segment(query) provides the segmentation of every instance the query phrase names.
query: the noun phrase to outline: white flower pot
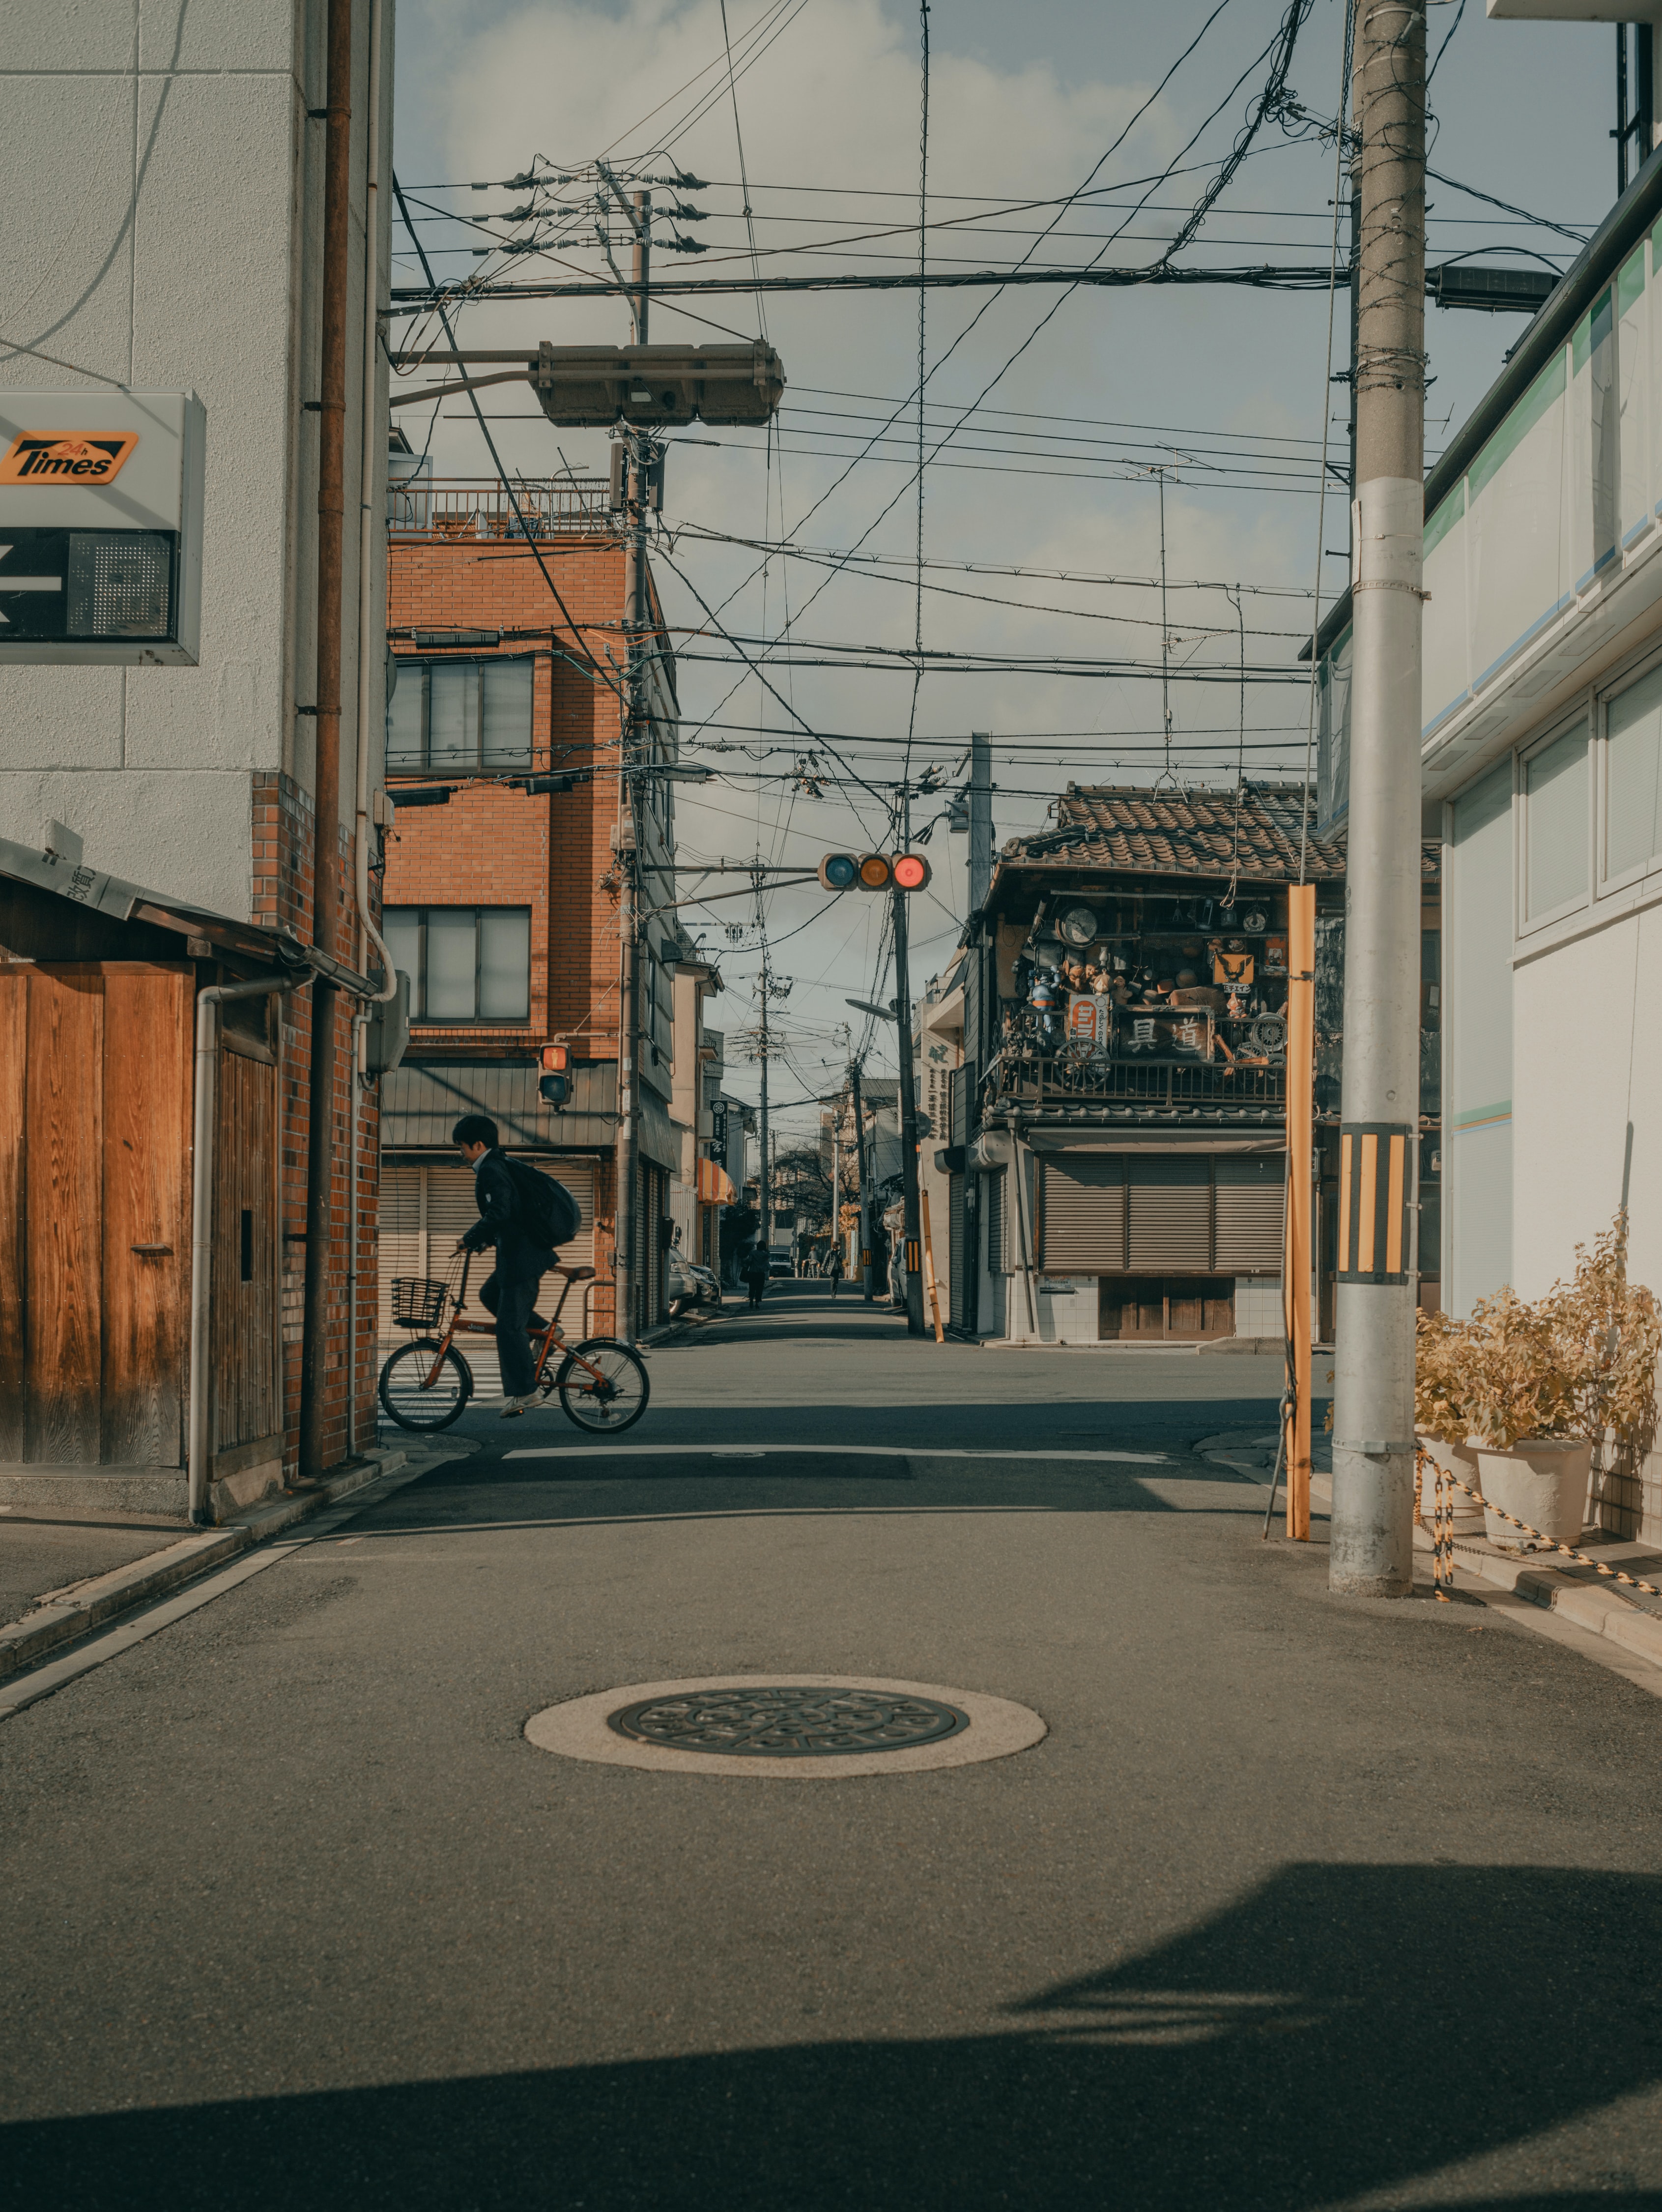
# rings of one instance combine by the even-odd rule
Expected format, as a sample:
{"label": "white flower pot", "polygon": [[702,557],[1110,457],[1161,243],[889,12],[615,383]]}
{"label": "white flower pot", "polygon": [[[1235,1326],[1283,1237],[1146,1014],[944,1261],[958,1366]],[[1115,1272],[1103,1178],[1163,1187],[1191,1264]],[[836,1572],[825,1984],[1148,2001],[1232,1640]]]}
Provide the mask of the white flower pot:
{"label": "white flower pot", "polygon": [[[1465,1443],[1451,1443],[1424,1431],[1416,1431],[1417,1439],[1430,1462],[1476,1491],[1483,1491],[1475,1449]],[[1452,1498],[1454,1534],[1458,1535],[1483,1534],[1486,1525],[1483,1508],[1460,1489],[1449,1493]],[[1435,1479],[1428,1473],[1423,1487],[1421,1509],[1422,1519],[1428,1528],[1431,1527],[1435,1506]]]}
{"label": "white flower pot", "polygon": [[[1589,1440],[1521,1438],[1509,1449],[1497,1449],[1472,1438],[1467,1441],[1476,1449],[1483,1497],[1557,1543],[1575,1544],[1586,1522],[1592,1448]],[[1485,1516],[1489,1540],[1507,1549],[1523,1549],[1534,1540],[1490,1512]]]}

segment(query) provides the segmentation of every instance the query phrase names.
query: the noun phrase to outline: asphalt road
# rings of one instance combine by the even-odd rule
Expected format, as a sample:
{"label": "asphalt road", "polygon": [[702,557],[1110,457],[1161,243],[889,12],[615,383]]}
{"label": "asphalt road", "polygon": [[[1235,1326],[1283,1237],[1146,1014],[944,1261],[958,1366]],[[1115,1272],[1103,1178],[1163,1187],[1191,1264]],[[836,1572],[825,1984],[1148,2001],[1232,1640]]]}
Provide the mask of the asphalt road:
{"label": "asphalt road", "polygon": [[[1331,1600],[1323,1546],[1260,1541],[1263,1489],[1193,1456],[1200,1436],[1266,1422],[1278,1379],[1253,1358],[937,1351],[814,1291],[652,1358],[654,1405],[622,1452],[596,1451],[556,1417],[468,1420],[481,1447],[0,1727],[0,1954],[7,1960],[0,2203],[273,2208],[1185,2208],[1662,2205],[1662,1845],[1656,1829],[1662,1701],[1479,1607]],[[549,1703],[622,1684],[726,1673],[884,1675],[995,1693],[1036,1709],[1050,1733],[1015,1758],[939,1772],[798,1783],[652,1773],[556,1758],[526,1743],[525,1721]],[[833,1446],[747,1461],[677,1451],[688,1442]]]}

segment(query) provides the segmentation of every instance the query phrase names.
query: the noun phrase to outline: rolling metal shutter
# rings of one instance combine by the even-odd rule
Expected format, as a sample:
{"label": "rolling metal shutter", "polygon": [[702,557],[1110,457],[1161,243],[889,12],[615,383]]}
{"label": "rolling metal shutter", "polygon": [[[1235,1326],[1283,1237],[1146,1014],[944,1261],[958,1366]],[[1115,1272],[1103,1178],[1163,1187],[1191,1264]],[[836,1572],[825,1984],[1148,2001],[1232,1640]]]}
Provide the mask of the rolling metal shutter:
{"label": "rolling metal shutter", "polygon": [[1280,1273],[1283,1256],[1285,1154],[1221,1156],[1216,1161],[1216,1268],[1220,1273]]}
{"label": "rolling metal shutter", "polygon": [[987,1269],[998,1279],[1008,1272],[1009,1264],[1005,1212],[1005,1202],[1008,1170],[1001,1169],[985,1176]]}
{"label": "rolling metal shutter", "polygon": [[949,1321],[961,1327],[965,1310],[965,1242],[964,1198],[966,1177],[961,1173],[949,1176]]}
{"label": "rolling metal shutter", "polygon": [[385,1355],[406,1338],[392,1322],[391,1284],[394,1277],[425,1277],[428,1270],[422,1227],[423,1169],[405,1164],[388,1164],[383,1166],[379,1188],[378,1243],[378,1276],[379,1286],[378,1335]]}
{"label": "rolling metal shutter", "polygon": [[1047,1158],[1043,1162],[1041,1253],[1044,1269],[1055,1273],[1122,1271],[1125,1265],[1125,1165],[1120,1156],[1083,1155],[1074,1158]]}
{"label": "rolling metal shutter", "polygon": [[1210,1272],[1211,1266],[1211,1161],[1204,1155],[1181,1155],[1171,1158],[1131,1158],[1129,1163],[1129,1267],[1139,1275],[1174,1272]]}

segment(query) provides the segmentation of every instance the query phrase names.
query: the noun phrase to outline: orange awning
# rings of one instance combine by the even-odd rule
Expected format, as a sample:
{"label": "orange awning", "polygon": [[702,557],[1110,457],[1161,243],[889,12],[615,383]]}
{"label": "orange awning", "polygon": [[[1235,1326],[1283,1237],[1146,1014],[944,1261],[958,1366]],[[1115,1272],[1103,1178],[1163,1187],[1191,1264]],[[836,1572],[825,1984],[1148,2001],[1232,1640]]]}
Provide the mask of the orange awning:
{"label": "orange awning", "polygon": [[731,1176],[714,1161],[701,1158],[696,1162],[696,1198],[701,1203],[731,1205],[737,1201],[737,1192]]}

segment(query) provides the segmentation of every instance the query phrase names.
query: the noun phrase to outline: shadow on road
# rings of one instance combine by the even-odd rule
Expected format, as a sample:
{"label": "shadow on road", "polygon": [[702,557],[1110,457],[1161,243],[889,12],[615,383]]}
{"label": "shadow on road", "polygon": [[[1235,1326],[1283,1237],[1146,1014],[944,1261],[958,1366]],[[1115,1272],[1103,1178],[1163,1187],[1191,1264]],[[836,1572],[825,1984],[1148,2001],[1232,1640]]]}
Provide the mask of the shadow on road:
{"label": "shadow on road", "polygon": [[1486,2212],[1568,2211],[1598,2202],[1659,2207],[1654,2113],[1613,2115],[1597,2153],[1555,2155],[1551,2130],[1653,2085],[1662,2072],[1662,2003],[1647,1966],[1662,1942],[1662,1881],[1649,1876],[1535,1867],[1301,1864],[1283,1868],[1204,1925],[1122,1965],[1040,1992],[1013,2008],[1009,2032],[925,2041],[813,2044],[378,2087],[19,2124],[0,2136],[16,2201],[125,2208],[154,2188],[173,2208],[237,2205],[239,2212],[548,2205],[595,2212],[713,2207],[762,2212],[1068,2212],[1111,2205],[1143,2212],[1285,2212],[1393,2187],[1422,2204],[1415,2179],[1530,2142],[1526,2193],[1507,2195],[1507,2166],[1441,2181],[1435,2203],[1481,2203]]}

